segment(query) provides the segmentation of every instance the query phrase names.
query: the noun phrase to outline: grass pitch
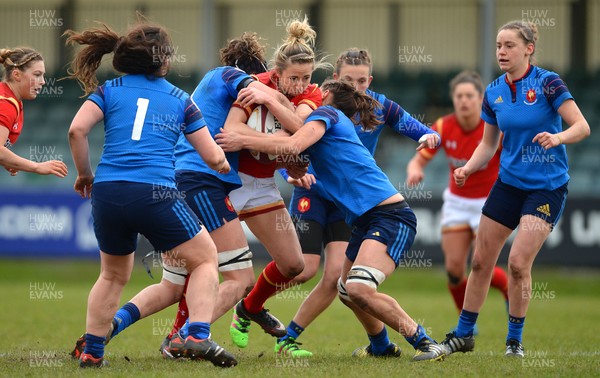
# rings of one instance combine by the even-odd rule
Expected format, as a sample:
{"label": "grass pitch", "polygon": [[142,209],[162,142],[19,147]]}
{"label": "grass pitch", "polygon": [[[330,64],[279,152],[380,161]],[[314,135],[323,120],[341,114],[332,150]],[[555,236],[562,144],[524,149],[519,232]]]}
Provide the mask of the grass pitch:
{"label": "grass pitch", "polygon": [[[111,341],[106,350],[106,356],[111,365],[101,370],[91,369],[83,370],[67,355],[84,329],[87,295],[99,272],[99,262],[3,260],[0,264],[0,292],[2,336],[0,344],[0,376],[61,377],[65,376],[182,377],[192,376],[269,377],[295,376],[312,377],[468,376],[503,377],[600,376],[600,275],[598,271],[548,270],[535,268],[532,299],[526,322],[524,340],[527,356],[524,360],[508,359],[503,356],[506,330],[506,309],[500,294],[492,290],[479,318],[479,332],[474,353],[452,355],[442,362],[414,364],[411,360],[414,350],[401,336],[390,332],[390,338],[401,346],[404,354],[398,359],[352,359],[351,352],[369,341],[350,311],[337,301],[309,327],[299,339],[303,347],[316,355],[310,359],[293,359],[276,357],[273,350],[275,340],[254,325],[250,333],[250,345],[244,349],[236,348],[229,339],[228,330],[230,316],[225,316],[212,326],[213,339],[238,357],[239,365],[232,369],[221,369],[204,362],[180,362],[163,360],[157,349],[171,326],[176,310],[174,306],[137,323]],[[435,267],[428,269],[399,269],[379,288],[397,299],[406,311],[439,341],[457,322],[457,313],[446,287],[445,273]],[[314,284],[314,280],[308,284],[292,289],[269,300],[266,305],[277,317],[287,324]],[[145,286],[157,282],[146,275],[143,267],[138,262],[122,299],[123,304]]]}

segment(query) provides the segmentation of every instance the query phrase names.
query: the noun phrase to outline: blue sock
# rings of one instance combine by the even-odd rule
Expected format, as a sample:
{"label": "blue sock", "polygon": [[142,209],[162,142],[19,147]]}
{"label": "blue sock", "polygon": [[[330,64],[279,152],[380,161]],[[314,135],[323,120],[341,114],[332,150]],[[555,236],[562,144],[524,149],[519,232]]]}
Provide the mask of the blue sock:
{"label": "blue sock", "polygon": [[126,328],[140,319],[140,313],[138,307],[128,301],[122,308],[118,310],[113,319],[117,322],[117,327],[113,331],[111,337],[115,336],[121,332]]}
{"label": "blue sock", "polygon": [[291,321],[287,327],[287,334],[284,336],[278,339],[278,343],[285,340],[290,337],[297,339],[304,330],[305,329],[293,321]]}
{"label": "blue sock", "polygon": [[460,314],[458,324],[456,328],[455,333],[457,337],[465,337],[473,335],[473,330],[477,321],[478,313],[468,311],[463,309]]}
{"label": "blue sock", "polygon": [[184,324],[179,331],[180,334],[183,339],[187,338],[187,337],[189,334],[189,318]]}
{"label": "blue sock", "polygon": [[436,342],[428,336],[422,325],[418,324],[417,330],[416,331],[414,335],[410,337],[405,337],[406,341],[409,342],[415,349],[419,345],[421,341],[425,338],[429,340],[433,343]]}
{"label": "blue sock", "polygon": [[506,342],[510,339],[514,339],[522,343],[522,334],[524,326],[525,317],[520,318],[509,315],[508,328],[508,332]]}
{"label": "blue sock", "polygon": [[188,331],[188,335],[196,339],[205,339],[209,338],[210,332],[210,323],[204,322],[193,322],[189,323]]}
{"label": "blue sock", "polygon": [[379,355],[383,354],[386,350],[390,343],[385,325],[384,326],[381,332],[374,336],[368,335],[370,342],[371,348],[373,355]]}
{"label": "blue sock", "polygon": [[95,358],[99,358],[104,356],[104,349],[105,345],[106,337],[100,337],[92,335],[93,334],[86,333],[85,337],[86,345],[85,343],[84,353],[92,355]]}

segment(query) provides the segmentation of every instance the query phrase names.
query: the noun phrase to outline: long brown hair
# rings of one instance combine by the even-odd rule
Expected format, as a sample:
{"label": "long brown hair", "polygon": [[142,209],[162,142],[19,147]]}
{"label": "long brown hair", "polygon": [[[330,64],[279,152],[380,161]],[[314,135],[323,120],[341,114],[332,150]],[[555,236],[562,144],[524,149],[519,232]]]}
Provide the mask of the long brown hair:
{"label": "long brown hair", "polygon": [[250,32],[244,32],[240,37],[229,41],[226,46],[220,49],[220,60],[223,65],[239,68],[249,74],[257,74],[267,71],[265,56],[265,46],[261,44],[260,39],[256,33]]}
{"label": "long brown hair", "polygon": [[17,69],[18,70],[25,71],[34,61],[43,61],[41,54],[31,48],[25,47],[16,47],[18,48],[7,49],[9,48],[0,49],[0,62],[4,67],[5,71],[3,77],[3,81],[10,81],[12,72]]}
{"label": "long brown hair", "polygon": [[78,80],[86,94],[93,92],[98,84],[96,73],[104,55],[113,53],[113,68],[119,72],[129,74],[144,74],[162,77],[168,73],[169,60],[174,51],[170,37],[164,27],[144,22],[133,26],[124,36],[120,36],[103,23],[101,27],[89,29],[79,33],[68,29],[64,34],[68,37],[65,44],[70,45],[77,44],[86,46],[76,54],[71,63],[68,73],[70,78]]}
{"label": "long brown hair", "polygon": [[[382,124],[381,120],[377,117],[376,110],[380,108],[381,104],[370,96],[361,91],[357,91],[353,85],[344,80],[334,80],[330,79],[325,81],[322,85],[322,91],[329,91],[333,98],[332,105],[344,113],[355,125],[361,125],[364,130],[369,131],[375,129],[377,125]],[[358,113],[358,117],[354,116]]]}

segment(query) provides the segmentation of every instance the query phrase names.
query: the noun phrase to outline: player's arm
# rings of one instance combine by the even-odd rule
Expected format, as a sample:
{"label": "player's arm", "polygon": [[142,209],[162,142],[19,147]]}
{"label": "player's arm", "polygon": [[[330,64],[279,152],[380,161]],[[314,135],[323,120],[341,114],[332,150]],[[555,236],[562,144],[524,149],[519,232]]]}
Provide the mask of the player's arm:
{"label": "player's arm", "polygon": [[278,91],[263,84],[257,81],[253,81],[248,87],[241,90],[238,96],[237,100],[244,108],[253,104],[264,104],[275,117],[282,125],[285,129],[293,133],[302,126],[305,119],[299,116],[296,108],[287,98],[287,97]]}
{"label": "player's arm", "polygon": [[568,99],[558,108],[558,112],[569,127],[567,129],[555,134],[544,132],[538,134],[533,138],[532,142],[538,142],[543,148],[548,149],[563,144],[569,144],[576,143],[588,137],[591,132],[589,125],[574,100]]}
{"label": "player's arm", "polygon": [[224,130],[215,136],[217,143],[226,151],[237,151],[241,149],[250,149],[274,155],[297,155],[305,150],[320,139],[324,134],[326,130],[325,122],[321,121],[309,121],[292,136],[287,136],[280,134],[266,134],[258,133],[258,136],[252,135],[244,135],[228,130]]}
{"label": "player's arm", "polygon": [[424,148],[437,148],[441,142],[441,137],[436,131],[431,129],[413,117],[398,104],[386,98],[383,98],[382,107],[384,118],[384,123],[391,126],[396,132],[404,135],[412,139],[420,144],[417,148],[418,151]]}
{"label": "player's arm", "polygon": [[410,186],[416,185],[421,182],[424,178],[424,171],[425,167],[429,164],[430,160],[424,156],[422,154],[419,150],[409,162],[407,166],[407,176],[406,183]]}
{"label": "player's arm", "polygon": [[202,128],[191,133],[185,135],[186,138],[195,149],[197,152],[210,168],[220,173],[229,173],[230,167],[225,155],[224,151],[220,148],[212,137],[207,127],[202,127]]}
{"label": "player's arm", "polygon": [[224,125],[224,130],[232,131],[243,135],[256,136],[260,136],[264,134],[255,130],[248,126],[246,122],[248,121],[249,115],[247,112],[246,108],[241,108],[237,106],[233,105],[230,109]]}
{"label": "player's arm", "polygon": [[68,136],[72,157],[77,170],[78,176],[74,185],[74,190],[84,198],[89,198],[91,192],[94,176],[89,157],[89,149],[88,136],[94,126],[104,119],[104,113],[95,102],[88,100],[84,102],[75,116],[69,128]]}
{"label": "player's arm", "polygon": [[455,181],[459,187],[463,186],[467,178],[474,172],[479,170],[488,163],[497,151],[501,135],[501,133],[498,127],[485,122],[484,128],[484,132],[482,140],[467,163],[462,167],[456,169],[453,174]]}

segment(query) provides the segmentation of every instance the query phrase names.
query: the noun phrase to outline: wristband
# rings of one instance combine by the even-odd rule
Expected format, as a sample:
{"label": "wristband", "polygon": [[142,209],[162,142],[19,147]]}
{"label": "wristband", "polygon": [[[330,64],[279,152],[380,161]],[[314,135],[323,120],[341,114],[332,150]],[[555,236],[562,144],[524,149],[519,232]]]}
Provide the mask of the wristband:
{"label": "wristband", "polygon": [[559,141],[559,144],[563,144],[563,143],[559,135],[559,133],[558,133],[554,135],[558,136],[557,137]]}

